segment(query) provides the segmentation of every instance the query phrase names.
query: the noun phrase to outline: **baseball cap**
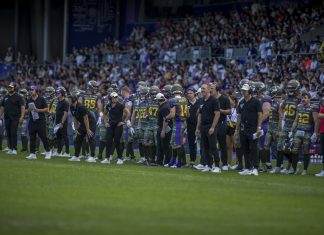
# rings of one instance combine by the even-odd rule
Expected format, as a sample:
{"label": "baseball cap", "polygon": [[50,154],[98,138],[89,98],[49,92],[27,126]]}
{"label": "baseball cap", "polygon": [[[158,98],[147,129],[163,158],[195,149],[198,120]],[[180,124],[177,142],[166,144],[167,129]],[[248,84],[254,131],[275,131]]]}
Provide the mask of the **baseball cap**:
{"label": "baseball cap", "polygon": [[196,92],[196,89],[194,87],[190,87],[186,89],[188,90],[186,91],[191,91]]}
{"label": "baseball cap", "polygon": [[249,84],[244,84],[241,88],[241,90],[249,91],[250,89],[250,88]]}
{"label": "baseball cap", "polygon": [[56,94],[60,94],[65,95],[65,91],[64,90],[59,88],[59,89],[56,90]]}
{"label": "baseball cap", "polygon": [[33,85],[31,86],[30,87],[31,90],[36,90],[37,92],[37,86]]}
{"label": "baseball cap", "polygon": [[112,92],[110,95],[111,98],[117,98],[118,96],[119,95],[115,92]]}
{"label": "baseball cap", "polygon": [[156,100],[164,100],[165,98],[165,97],[162,93],[158,93],[156,96]]}
{"label": "baseball cap", "polygon": [[16,88],[16,86],[17,86],[15,82],[11,82],[8,86],[8,88]]}

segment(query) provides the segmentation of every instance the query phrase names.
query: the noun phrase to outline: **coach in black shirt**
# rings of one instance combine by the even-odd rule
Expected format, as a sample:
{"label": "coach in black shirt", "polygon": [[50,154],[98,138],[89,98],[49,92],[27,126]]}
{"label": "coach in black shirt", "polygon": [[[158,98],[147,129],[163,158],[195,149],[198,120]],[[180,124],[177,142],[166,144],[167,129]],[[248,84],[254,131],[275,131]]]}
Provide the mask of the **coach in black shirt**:
{"label": "coach in black shirt", "polygon": [[221,93],[220,90],[220,86],[218,83],[215,83],[211,84],[212,91],[210,93],[218,99],[220,108],[220,116],[217,127],[217,139],[221,153],[221,159],[223,166],[222,170],[228,170],[228,165],[227,160],[228,162],[227,151],[226,137],[227,129],[227,117],[231,112],[231,107],[229,98]]}
{"label": "coach in black shirt", "polygon": [[196,161],[197,149],[197,145],[195,132],[197,124],[197,120],[199,107],[199,103],[196,98],[195,93],[195,89],[193,88],[188,88],[187,91],[187,95],[189,110],[190,115],[187,119],[187,135],[189,148],[190,156],[190,166],[193,166],[195,161]]}
{"label": "coach in black shirt", "polygon": [[240,134],[240,141],[242,148],[245,160],[245,167],[246,169],[239,173],[242,175],[258,175],[258,159],[257,152],[258,140],[261,134],[262,112],[262,106],[259,100],[252,96],[252,92],[250,87],[248,84],[244,84],[241,89],[243,95],[243,99],[239,101],[237,109],[238,116],[237,119],[235,135]]}
{"label": "coach in black shirt", "polygon": [[17,136],[18,124],[23,122],[25,109],[24,99],[16,92],[17,88],[16,84],[12,82],[12,83],[9,84],[8,89],[9,94],[5,95],[1,103],[0,116],[4,115],[5,126],[8,139],[8,145],[9,149],[8,154],[17,154]]}
{"label": "coach in black shirt", "polygon": [[157,123],[158,127],[157,132],[157,164],[161,166],[169,163],[171,159],[171,148],[170,144],[172,132],[171,130],[172,128],[172,120],[167,121],[166,118],[169,115],[170,111],[170,106],[167,100],[163,94],[159,92],[156,96],[156,100],[157,100],[159,104],[158,115],[157,113],[158,118],[158,122]]}
{"label": "coach in black shirt", "polygon": [[[219,158],[218,151],[216,145],[216,127],[220,116],[219,107],[219,102],[215,97],[210,95],[210,84],[203,84],[201,88],[201,92],[202,98],[200,105],[198,120],[197,122],[196,135],[201,135],[201,140],[205,153],[204,152],[207,163],[207,165],[202,171],[204,172],[211,171],[215,173],[220,173],[219,162]],[[213,170],[212,167],[213,162],[212,160],[211,153],[214,157],[215,163],[215,167]]]}
{"label": "coach in black shirt", "polygon": [[129,120],[130,113],[128,109],[123,104],[118,101],[118,95],[115,91],[110,94],[110,103],[106,105],[105,110],[105,124],[107,128],[106,135],[106,159],[101,163],[106,163],[111,155],[112,144],[114,142],[118,157],[117,164],[123,164],[122,155],[123,150],[120,141],[122,134],[123,130],[123,126],[127,120]]}
{"label": "coach in black shirt", "polygon": [[66,99],[66,92],[62,88],[58,88],[56,91],[57,99],[58,97],[58,102],[56,108],[56,117],[55,121],[56,125],[60,124],[60,128],[56,134],[57,138],[58,150],[58,154],[62,154],[62,149],[65,142],[65,150],[66,154],[69,154],[69,145],[67,133],[67,120],[69,108],[69,104],[67,100]]}
{"label": "coach in black shirt", "polygon": [[96,162],[95,158],[95,146],[96,148],[95,138],[94,134],[96,129],[96,122],[94,114],[88,110],[85,106],[78,101],[78,96],[74,94],[71,98],[70,108],[73,119],[76,134],[75,143],[75,154],[69,161],[80,161],[79,156],[83,142],[87,137],[90,149],[90,157],[86,160],[89,162]]}
{"label": "coach in black shirt", "polygon": [[35,155],[36,147],[36,133],[42,141],[45,149],[46,153],[45,159],[50,159],[51,155],[46,134],[46,128],[45,113],[48,112],[48,108],[46,100],[38,94],[38,90],[36,86],[31,86],[30,90],[31,96],[26,103],[26,109],[29,113],[29,123],[28,127],[30,140],[30,155],[26,159],[36,159],[36,153]]}

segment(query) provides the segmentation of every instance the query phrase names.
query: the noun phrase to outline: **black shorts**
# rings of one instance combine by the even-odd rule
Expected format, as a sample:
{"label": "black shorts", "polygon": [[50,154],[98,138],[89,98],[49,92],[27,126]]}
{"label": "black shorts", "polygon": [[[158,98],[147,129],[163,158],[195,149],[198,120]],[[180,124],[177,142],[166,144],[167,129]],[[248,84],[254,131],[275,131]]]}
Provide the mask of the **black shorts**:
{"label": "black shorts", "polygon": [[233,136],[235,132],[235,127],[233,127],[227,126],[227,130],[226,135],[231,136]]}

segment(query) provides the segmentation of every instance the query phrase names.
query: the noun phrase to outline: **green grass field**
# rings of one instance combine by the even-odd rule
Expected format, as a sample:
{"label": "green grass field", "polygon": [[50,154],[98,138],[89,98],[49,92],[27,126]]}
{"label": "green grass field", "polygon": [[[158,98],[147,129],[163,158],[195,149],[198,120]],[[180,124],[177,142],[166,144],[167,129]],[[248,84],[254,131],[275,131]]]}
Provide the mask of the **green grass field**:
{"label": "green grass field", "polygon": [[296,176],[261,174],[257,177],[253,176],[241,176],[233,171],[220,174],[203,173],[190,169],[168,169],[157,167],[139,166],[131,162],[118,167],[115,163],[110,165],[94,164],[83,162],[70,162],[65,158],[57,158],[50,160],[39,159],[33,161],[27,160],[22,156],[14,157],[0,153],[0,234],[125,234],[240,234],[322,234],[324,227],[324,178],[318,178],[312,175],[320,170],[320,166],[311,166],[308,176]]}

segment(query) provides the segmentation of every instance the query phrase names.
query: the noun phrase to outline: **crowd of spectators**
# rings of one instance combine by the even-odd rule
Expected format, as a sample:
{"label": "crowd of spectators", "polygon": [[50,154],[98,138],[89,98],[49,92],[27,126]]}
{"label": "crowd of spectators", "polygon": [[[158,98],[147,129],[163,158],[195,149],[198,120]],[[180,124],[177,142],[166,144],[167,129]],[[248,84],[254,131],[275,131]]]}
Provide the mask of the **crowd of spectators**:
{"label": "crowd of spectators", "polygon": [[[324,85],[324,62],[322,54],[324,45],[319,36],[314,40],[307,44],[301,40],[301,34],[315,27],[324,23],[324,2],[315,6],[275,7],[271,8],[254,3],[250,8],[245,8],[231,11],[229,15],[218,12],[207,13],[201,17],[195,17],[189,16],[179,23],[173,20],[164,20],[159,24],[159,29],[152,33],[147,33],[143,27],[135,27],[125,44],[118,40],[108,39],[92,48],[74,49],[64,64],[59,60],[49,63],[39,65],[35,57],[19,54],[15,55],[10,47],[3,62],[16,65],[16,73],[6,80],[0,81],[0,86],[5,87],[7,83],[14,80],[21,87],[26,87],[32,85],[38,85],[42,87],[51,86],[57,87],[62,86],[69,90],[76,86],[85,90],[87,81],[93,79],[101,83],[103,91],[112,83],[116,83],[120,86],[127,85],[134,89],[137,82],[143,79],[161,87],[167,84],[179,83],[185,88],[192,86],[198,88],[202,83],[216,80],[223,84],[223,89],[227,92],[233,92],[241,79],[245,78],[264,82],[269,86],[275,83],[283,86],[292,78],[298,79],[302,85],[302,89],[309,90],[314,97],[319,89]],[[230,46],[250,48],[245,58],[227,60],[223,58],[214,58],[192,61],[176,61],[173,57],[172,51],[192,46],[210,46],[215,53],[221,51]]]}

